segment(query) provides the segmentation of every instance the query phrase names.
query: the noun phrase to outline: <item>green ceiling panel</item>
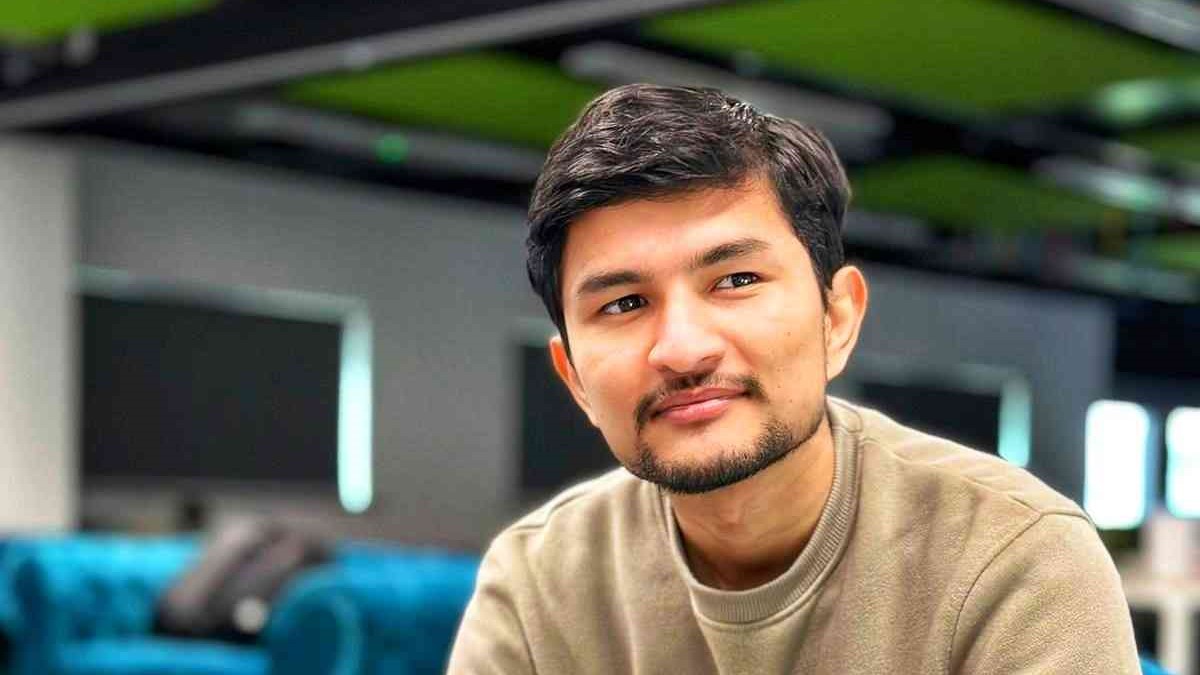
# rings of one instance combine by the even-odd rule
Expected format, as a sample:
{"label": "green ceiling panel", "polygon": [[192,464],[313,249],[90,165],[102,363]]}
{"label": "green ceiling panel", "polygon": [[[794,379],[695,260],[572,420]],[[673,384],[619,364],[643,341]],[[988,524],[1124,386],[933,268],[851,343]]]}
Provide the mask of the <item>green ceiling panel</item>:
{"label": "green ceiling panel", "polygon": [[1113,208],[1046,183],[1027,173],[1006,167],[985,164],[951,156],[932,156],[878,165],[860,170],[851,176],[855,205],[874,211],[911,215],[951,227],[1014,232],[1036,230],[1084,230],[1097,228]]}
{"label": "green ceiling panel", "polygon": [[586,103],[602,91],[602,87],[580,82],[563,75],[555,66],[506,54],[474,53],[414,62],[351,74],[314,78],[287,86],[284,97],[297,103],[361,114],[402,124],[430,127],[489,139],[546,148],[571,123]]}
{"label": "green ceiling panel", "polygon": [[1138,247],[1138,255],[1145,260],[1162,266],[1187,271],[1200,272],[1200,232],[1160,236],[1149,242],[1142,243]]}
{"label": "green ceiling panel", "polygon": [[221,0],[3,0],[0,4],[0,39],[18,41],[34,41],[59,37],[79,27],[88,27],[98,30],[112,30],[195,12],[217,4]]}
{"label": "green ceiling panel", "polygon": [[705,9],[651,20],[643,28],[649,36],[693,48],[724,54],[752,52],[767,62],[802,73],[832,79],[923,102],[969,110],[1039,108],[1076,100],[1104,85],[1124,80],[1197,74],[1200,70],[1200,59],[1036,3],[997,0],[770,0]]}
{"label": "green ceiling panel", "polygon": [[1163,158],[1200,164],[1200,123],[1191,123],[1149,130],[1125,135],[1122,139],[1126,142],[1145,149]]}

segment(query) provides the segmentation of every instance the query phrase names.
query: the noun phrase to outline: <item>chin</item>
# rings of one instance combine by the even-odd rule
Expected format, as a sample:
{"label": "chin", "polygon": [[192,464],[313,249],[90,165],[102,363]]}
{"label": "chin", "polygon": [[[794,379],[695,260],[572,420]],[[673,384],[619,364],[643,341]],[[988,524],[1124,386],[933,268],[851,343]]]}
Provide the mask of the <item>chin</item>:
{"label": "chin", "polygon": [[625,464],[632,474],[674,492],[692,494],[708,492],[745,480],[785,457],[811,436],[811,432],[798,436],[780,420],[771,418],[759,425],[760,434],[749,438],[743,433],[722,435],[705,433],[704,437],[673,443],[668,451],[653,444],[653,437],[638,443],[631,463]]}
{"label": "chin", "polygon": [[774,461],[748,455],[730,453],[716,456],[707,461],[663,462],[646,455],[633,465],[626,468],[638,478],[655,484],[671,494],[706,494],[736,484],[755,475]]}

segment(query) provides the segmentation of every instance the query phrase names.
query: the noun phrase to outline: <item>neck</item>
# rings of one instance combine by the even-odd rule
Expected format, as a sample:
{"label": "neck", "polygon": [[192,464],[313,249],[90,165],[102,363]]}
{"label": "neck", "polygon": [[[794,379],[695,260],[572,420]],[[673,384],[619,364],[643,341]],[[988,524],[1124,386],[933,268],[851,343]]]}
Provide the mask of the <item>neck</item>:
{"label": "neck", "polygon": [[811,538],[832,487],[834,470],[834,445],[827,415],[813,436],[778,462],[743,481],[705,494],[671,496],[671,503],[692,572],[702,583],[719,589],[742,590],[759,586],[777,577],[789,568]]}

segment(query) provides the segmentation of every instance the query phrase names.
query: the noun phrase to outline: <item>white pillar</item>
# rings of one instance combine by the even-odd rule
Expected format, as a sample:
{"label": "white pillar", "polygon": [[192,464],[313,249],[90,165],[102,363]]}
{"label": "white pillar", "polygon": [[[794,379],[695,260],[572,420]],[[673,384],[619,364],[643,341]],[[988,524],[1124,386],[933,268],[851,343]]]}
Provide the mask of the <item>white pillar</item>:
{"label": "white pillar", "polygon": [[73,290],[76,251],[77,212],[75,163],[68,151],[36,142],[12,138],[0,140],[0,534],[67,529],[76,524],[77,308]]}

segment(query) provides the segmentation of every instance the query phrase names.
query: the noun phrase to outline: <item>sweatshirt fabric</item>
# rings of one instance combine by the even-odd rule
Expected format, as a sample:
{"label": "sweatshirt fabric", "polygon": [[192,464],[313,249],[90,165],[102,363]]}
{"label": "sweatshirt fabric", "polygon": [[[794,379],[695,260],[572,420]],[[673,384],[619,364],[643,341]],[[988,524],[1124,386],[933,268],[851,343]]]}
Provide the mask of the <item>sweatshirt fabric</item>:
{"label": "sweatshirt fabric", "polygon": [[463,618],[450,660],[450,675],[616,673],[699,675],[834,673],[970,674],[1067,673],[1134,674],[1140,672],[1129,612],[1115,566],[1081,508],[1025,471],[1000,459],[906,427],[879,413],[830,397],[827,404],[835,448],[834,482],[811,540],[786,572],[762,586],[743,591],[718,590],[700,583],[689,570],[668,494],[620,469],[569,489],[499,534],[485,554],[474,595]]}

